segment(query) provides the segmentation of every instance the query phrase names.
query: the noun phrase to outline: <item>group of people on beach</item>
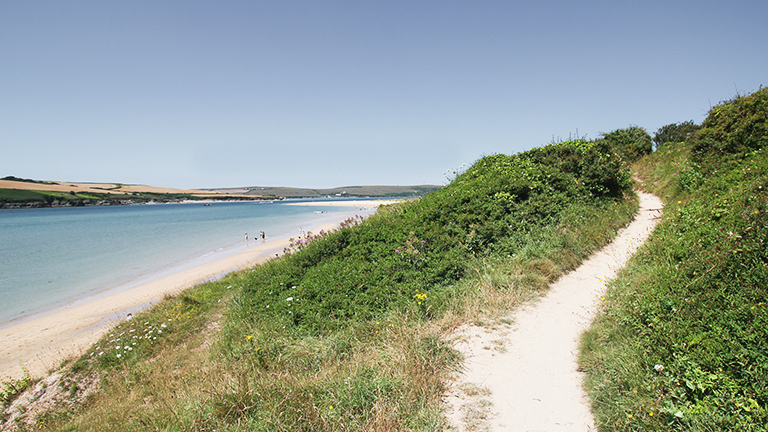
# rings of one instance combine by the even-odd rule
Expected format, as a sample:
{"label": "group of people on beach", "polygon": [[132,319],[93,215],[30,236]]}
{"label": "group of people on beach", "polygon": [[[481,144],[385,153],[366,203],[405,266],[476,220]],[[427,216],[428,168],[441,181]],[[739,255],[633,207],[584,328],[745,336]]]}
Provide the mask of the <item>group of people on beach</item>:
{"label": "group of people on beach", "polygon": [[[265,242],[265,233],[264,231],[260,231],[259,234],[259,238],[261,239],[262,243]],[[246,244],[249,240],[249,237],[247,231],[245,234],[245,240]]]}

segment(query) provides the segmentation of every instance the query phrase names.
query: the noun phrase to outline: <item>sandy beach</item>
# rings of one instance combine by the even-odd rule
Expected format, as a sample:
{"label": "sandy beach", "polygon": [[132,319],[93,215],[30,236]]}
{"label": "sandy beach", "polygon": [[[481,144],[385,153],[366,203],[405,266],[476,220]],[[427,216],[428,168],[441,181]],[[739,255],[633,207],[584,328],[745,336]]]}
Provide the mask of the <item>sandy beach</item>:
{"label": "sandy beach", "polygon": [[[127,318],[128,314],[151,306],[169,295],[175,295],[214,276],[250,267],[280,254],[289,243],[289,238],[279,238],[266,241],[251,241],[248,246],[217,260],[199,265],[184,264],[141,279],[141,283],[131,283],[116,287],[98,295],[79,300],[48,312],[0,328],[0,379],[8,377],[16,379],[22,376],[24,367],[33,378],[43,376],[60,365],[63,360],[82,354],[91,343],[96,341],[116,323]],[[301,205],[334,206],[351,206],[370,209],[368,214],[373,213],[378,206],[394,201],[325,202],[296,204]],[[335,221],[307,229],[328,231],[337,228],[340,222],[355,214],[340,214]]]}

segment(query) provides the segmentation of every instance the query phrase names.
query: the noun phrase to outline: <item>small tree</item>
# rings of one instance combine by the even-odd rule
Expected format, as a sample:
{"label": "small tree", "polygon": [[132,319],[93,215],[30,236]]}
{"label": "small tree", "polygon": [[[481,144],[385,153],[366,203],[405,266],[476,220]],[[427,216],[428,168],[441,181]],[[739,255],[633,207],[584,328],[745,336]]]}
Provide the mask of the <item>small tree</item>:
{"label": "small tree", "polygon": [[657,149],[666,143],[683,142],[693,133],[701,128],[691,120],[680,123],[676,123],[665,125],[658,129],[653,138],[653,141]]}

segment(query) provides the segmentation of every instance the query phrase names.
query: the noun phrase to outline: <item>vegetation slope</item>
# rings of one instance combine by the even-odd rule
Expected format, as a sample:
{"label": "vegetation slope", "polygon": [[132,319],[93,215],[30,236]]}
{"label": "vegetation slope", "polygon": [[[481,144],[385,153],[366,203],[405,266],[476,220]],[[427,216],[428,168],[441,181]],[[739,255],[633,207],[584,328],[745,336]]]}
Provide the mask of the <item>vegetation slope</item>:
{"label": "vegetation slope", "polygon": [[[665,198],[665,216],[653,235],[611,287],[611,301],[592,330],[583,339],[582,367],[588,372],[588,386],[600,431],[675,430],[698,431],[744,430],[765,431],[768,420],[768,255],[768,88],[750,95],[740,96],[712,108],[702,126],[693,132],[687,123],[683,142],[657,141],[658,151],[639,160],[635,166],[645,188]],[[680,127],[660,130],[665,133]]]}
{"label": "vegetation slope", "polygon": [[[56,403],[43,408],[11,408],[5,425],[53,430],[262,430],[266,431],[407,430],[433,431],[445,427],[440,396],[460,359],[445,339],[452,329],[468,320],[496,326],[512,306],[543,291],[551,281],[577,266],[582,260],[613,237],[632,217],[638,202],[632,191],[627,159],[632,152],[651,152],[650,136],[637,127],[614,132],[597,141],[578,140],[558,143],[512,156],[485,156],[443,188],[417,200],[386,207],[365,221],[349,220],[340,230],[297,239],[286,256],[209,284],[198,286],[120,325],[73,364],[67,365],[56,389],[65,390]],[[8,386],[4,402],[9,403],[17,392]],[[83,404],[68,402],[88,394]],[[41,388],[35,394],[53,391]]]}

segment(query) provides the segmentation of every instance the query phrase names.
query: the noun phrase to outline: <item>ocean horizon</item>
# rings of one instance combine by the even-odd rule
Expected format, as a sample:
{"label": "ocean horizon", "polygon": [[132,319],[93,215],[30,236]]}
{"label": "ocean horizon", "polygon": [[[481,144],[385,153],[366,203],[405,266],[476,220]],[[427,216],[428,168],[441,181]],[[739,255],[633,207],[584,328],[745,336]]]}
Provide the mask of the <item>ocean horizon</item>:
{"label": "ocean horizon", "polygon": [[[220,259],[260,242],[259,233],[264,230],[267,241],[295,237],[333,220],[345,213],[365,215],[351,204],[320,207],[289,205],[307,200],[191,203],[0,210],[0,305],[0,328],[24,319],[109,290],[129,287],[132,283]],[[333,199],[341,204],[345,200]]]}

